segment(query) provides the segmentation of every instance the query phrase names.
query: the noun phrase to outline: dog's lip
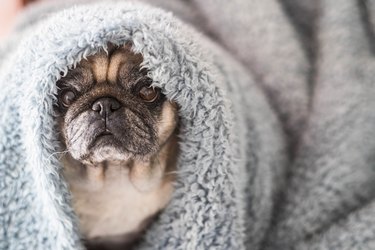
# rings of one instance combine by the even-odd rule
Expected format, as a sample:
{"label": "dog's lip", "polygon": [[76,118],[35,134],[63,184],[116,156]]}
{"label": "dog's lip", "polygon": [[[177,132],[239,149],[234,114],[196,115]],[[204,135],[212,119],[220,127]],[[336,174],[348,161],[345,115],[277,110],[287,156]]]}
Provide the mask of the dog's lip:
{"label": "dog's lip", "polygon": [[108,130],[107,130],[102,133],[100,134],[103,135],[113,135],[112,132],[111,132]]}
{"label": "dog's lip", "polygon": [[115,135],[112,132],[107,129],[106,130],[101,132],[94,136],[91,142],[88,146],[88,149],[90,149],[94,147],[98,142],[104,140],[108,142],[109,141],[117,140],[115,139]]}
{"label": "dog's lip", "polygon": [[97,138],[105,136],[111,136],[114,134],[112,132],[107,129],[105,131],[100,133],[97,137]]}

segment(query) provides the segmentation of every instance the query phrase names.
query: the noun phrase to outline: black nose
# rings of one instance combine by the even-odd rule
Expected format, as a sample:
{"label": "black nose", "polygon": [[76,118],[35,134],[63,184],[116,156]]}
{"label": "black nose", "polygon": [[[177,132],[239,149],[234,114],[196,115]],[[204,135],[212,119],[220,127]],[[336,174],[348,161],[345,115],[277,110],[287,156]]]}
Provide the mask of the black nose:
{"label": "black nose", "polygon": [[98,99],[94,102],[91,109],[97,112],[104,118],[108,117],[110,114],[119,109],[120,109],[121,105],[120,103],[117,99],[110,97],[103,97],[99,99]]}

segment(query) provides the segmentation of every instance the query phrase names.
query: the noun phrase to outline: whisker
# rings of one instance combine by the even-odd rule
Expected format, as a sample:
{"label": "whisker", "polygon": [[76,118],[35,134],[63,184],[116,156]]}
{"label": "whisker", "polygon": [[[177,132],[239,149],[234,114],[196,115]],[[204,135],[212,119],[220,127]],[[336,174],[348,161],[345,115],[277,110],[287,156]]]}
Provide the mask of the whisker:
{"label": "whisker", "polygon": [[52,153],[48,156],[48,160],[49,159],[55,155],[60,154],[62,155],[59,157],[59,161],[63,155],[69,152],[68,150],[63,150],[65,151],[59,151]]}

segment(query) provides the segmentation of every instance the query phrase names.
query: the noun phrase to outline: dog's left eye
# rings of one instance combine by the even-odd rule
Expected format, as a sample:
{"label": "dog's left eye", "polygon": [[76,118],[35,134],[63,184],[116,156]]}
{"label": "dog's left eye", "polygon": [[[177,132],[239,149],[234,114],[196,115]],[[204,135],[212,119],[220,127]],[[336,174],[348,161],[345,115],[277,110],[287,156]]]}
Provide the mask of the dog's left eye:
{"label": "dog's left eye", "polygon": [[61,94],[61,101],[63,105],[63,106],[68,107],[73,103],[76,97],[76,95],[73,91],[69,90],[64,92]]}
{"label": "dog's left eye", "polygon": [[145,86],[140,89],[139,94],[140,98],[144,100],[146,102],[153,102],[159,97],[159,93],[160,93],[159,89],[153,87],[147,86],[149,87]]}

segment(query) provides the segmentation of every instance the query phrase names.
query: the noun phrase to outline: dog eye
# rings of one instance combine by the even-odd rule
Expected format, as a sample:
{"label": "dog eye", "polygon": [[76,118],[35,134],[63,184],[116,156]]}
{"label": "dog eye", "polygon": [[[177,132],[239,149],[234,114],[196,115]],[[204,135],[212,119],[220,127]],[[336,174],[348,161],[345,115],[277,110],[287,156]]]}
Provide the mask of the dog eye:
{"label": "dog eye", "polygon": [[61,96],[61,100],[62,104],[66,107],[69,107],[74,101],[76,97],[75,93],[72,91],[68,90],[68,91],[63,92]]}
{"label": "dog eye", "polygon": [[160,93],[159,89],[153,88],[155,87],[149,87],[145,86],[140,89],[139,94],[140,98],[144,100],[146,102],[153,102],[159,97],[159,93]]}

